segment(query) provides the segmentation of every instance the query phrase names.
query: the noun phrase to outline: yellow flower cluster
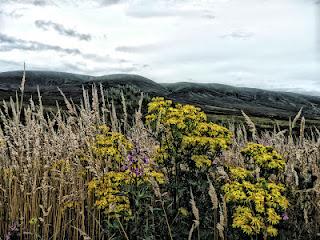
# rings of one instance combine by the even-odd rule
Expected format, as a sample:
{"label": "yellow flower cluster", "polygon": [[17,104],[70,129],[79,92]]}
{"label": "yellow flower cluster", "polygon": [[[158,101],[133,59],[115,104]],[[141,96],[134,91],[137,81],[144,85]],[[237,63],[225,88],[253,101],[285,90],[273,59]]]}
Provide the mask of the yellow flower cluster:
{"label": "yellow flower cluster", "polygon": [[146,117],[147,123],[154,124],[158,121],[166,127],[170,127],[171,126],[181,130],[187,130],[192,129],[194,124],[198,122],[202,122],[207,120],[206,114],[196,107],[191,105],[187,105],[177,104],[174,107],[171,100],[165,100],[161,97],[157,97],[152,99],[152,101],[148,105],[148,114]]}
{"label": "yellow flower cluster", "polygon": [[[164,134],[161,140],[160,139],[161,145],[158,151],[159,155],[158,157],[160,162],[164,162],[172,157],[172,153],[177,154],[184,152],[191,152],[193,163],[197,168],[210,167],[212,163],[209,155],[213,156],[218,151],[226,149],[230,143],[232,138],[231,132],[227,129],[214,123],[207,122],[207,116],[201,109],[191,105],[174,104],[169,100],[164,100],[164,98],[159,97],[157,98],[153,98],[151,103],[148,106],[148,114],[146,117],[147,124],[156,129],[160,126]],[[205,152],[207,156],[203,156]]]}
{"label": "yellow flower cluster", "polygon": [[106,158],[117,163],[121,163],[124,160],[125,154],[128,150],[132,149],[132,145],[126,138],[123,134],[116,132],[112,132],[109,127],[103,125],[99,127],[101,133],[96,135],[96,138],[93,146],[92,147],[93,152],[96,156]]}
{"label": "yellow flower cluster", "polygon": [[197,168],[210,167],[211,165],[211,160],[205,155],[194,155],[190,158],[194,161]]}
{"label": "yellow flower cluster", "polygon": [[178,210],[179,214],[184,217],[187,217],[189,214],[188,210],[186,208],[182,207],[181,206]]}
{"label": "yellow flower cluster", "polygon": [[152,179],[155,179],[159,184],[163,184],[165,180],[163,173],[155,171],[148,169],[143,176],[139,177],[133,174],[128,170],[123,172],[119,172],[111,171],[103,175],[103,177],[90,181],[88,185],[89,192],[94,192],[96,199],[95,203],[98,208],[103,209],[108,216],[112,218],[114,217],[123,216],[128,219],[132,215],[128,193],[123,187],[132,184],[151,184]]}
{"label": "yellow flower cluster", "polygon": [[257,165],[262,168],[273,170],[283,170],[285,166],[285,163],[281,155],[276,152],[272,147],[268,146],[264,146],[260,144],[250,143],[249,143],[246,148],[244,148],[241,152],[244,156],[252,159],[256,165]]}
{"label": "yellow flower cluster", "polygon": [[97,207],[103,209],[108,216],[113,217],[123,216],[127,218],[131,217],[131,213],[130,202],[127,193],[122,191],[121,186],[128,181],[128,177],[126,173],[122,172],[111,172],[113,171],[107,173],[101,178],[90,181],[88,186],[89,192],[94,192],[97,199],[95,203]]}
{"label": "yellow flower cluster", "polygon": [[264,220],[261,216],[257,215],[257,216],[254,215],[252,210],[248,207],[237,207],[234,215],[232,227],[236,228],[240,228],[242,231],[248,235],[251,235],[259,233],[262,231],[265,231],[266,235],[274,237],[278,235],[278,231],[274,226],[270,225],[266,226]]}
{"label": "yellow flower cluster", "polygon": [[[281,219],[280,213],[285,211],[288,207],[289,203],[286,197],[284,196],[285,188],[281,183],[276,183],[266,179],[267,174],[258,177],[254,175],[254,172],[241,167],[230,167],[229,170],[230,181],[224,185],[222,189],[225,194],[226,201],[233,204],[234,208],[233,217],[233,222],[232,227],[240,229],[247,235],[257,235],[262,234],[265,236],[275,236],[279,233],[275,227],[280,221]],[[257,166],[261,167],[262,173],[267,169],[280,170],[285,164],[280,155],[272,149],[272,148],[257,144],[250,144],[241,152],[246,156],[252,159]],[[276,164],[270,164],[274,160]]]}
{"label": "yellow flower cluster", "polygon": [[165,182],[165,177],[163,173],[157,170],[153,162],[146,156],[137,154],[133,154],[133,149],[137,149],[137,146],[133,147],[133,144],[122,134],[115,132],[110,132],[109,128],[105,126],[100,126],[101,134],[96,135],[96,140],[93,149],[94,153],[99,157],[109,158],[109,171],[99,178],[97,178],[89,182],[88,186],[89,192],[94,192],[95,198],[96,199],[95,204],[98,208],[103,209],[108,216],[112,218],[118,216],[122,216],[128,219],[132,214],[130,206],[129,194],[125,187],[132,185],[151,184],[153,178],[157,183],[162,184]]}

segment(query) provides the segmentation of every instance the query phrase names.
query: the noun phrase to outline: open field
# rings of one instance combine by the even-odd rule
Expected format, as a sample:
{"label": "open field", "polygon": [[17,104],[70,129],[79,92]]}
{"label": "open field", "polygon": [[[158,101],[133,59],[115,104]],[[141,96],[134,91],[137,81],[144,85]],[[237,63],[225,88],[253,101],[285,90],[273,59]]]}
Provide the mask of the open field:
{"label": "open field", "polygon": [[[316,128],[305,133],[305,120],[301,113],[295,116],[285,130],[285,123],[280,121],[281,130],[259,131],[250,118],[245,115],[245,124],[228,124],[228,128],[209,122],[205,113],[191,105],[182,105],[158,98],[149,101],[148,107],[142,97],[136,104],[135,115],[127,106],[126,98],[120,92],[122,106],[116,106],[104,95],[104,90],[93,87],[92,92],[84,91],[80,107],[65,99],[64,106],[51,113],[45,112],[42,104],[32,100],[21,105],[19,92],[17,99],[4,105],[1,110],[0,147],[0,236],[6,239],[318,239],[320,232],[320,173],[319,169],[320,149],[320,133]],[[211,119],[221,120],[223,116],[208,115]],[[267,120],[253,118],[254,122]]]}

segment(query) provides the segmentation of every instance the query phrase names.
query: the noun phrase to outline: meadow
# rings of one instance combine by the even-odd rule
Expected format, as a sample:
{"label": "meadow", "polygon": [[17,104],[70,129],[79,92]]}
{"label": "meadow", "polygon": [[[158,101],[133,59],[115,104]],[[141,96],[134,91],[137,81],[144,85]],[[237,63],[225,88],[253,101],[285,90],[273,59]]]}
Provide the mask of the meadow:
{"label": "meadow", "polygon": [[257,130],[253,121],[243,112],[246,124],[229,124],[224,126],[208,121],[207,115],[199,108],[189,105],[183,105],[160,97],[146,100],[142,94],[134,109],[128,111],[126,99],[121,91],[121,107],[117,107],[101,87],[92,86],[90,90],[83,90],[83,98],[78,106],[65,97],[65,107],[58,106],[53,112],[44,111],[40,92],[36,103],[33,99],[23,100],[24,80],[16,97],[8,102],[3,102],[0,114],[0,239],[87,239],[240,239],[320,239],[320,174],[319,170],[320,148],[320,131],[314,127],[305,133],[305,121],[301,111],[288,124],[287,129]]}

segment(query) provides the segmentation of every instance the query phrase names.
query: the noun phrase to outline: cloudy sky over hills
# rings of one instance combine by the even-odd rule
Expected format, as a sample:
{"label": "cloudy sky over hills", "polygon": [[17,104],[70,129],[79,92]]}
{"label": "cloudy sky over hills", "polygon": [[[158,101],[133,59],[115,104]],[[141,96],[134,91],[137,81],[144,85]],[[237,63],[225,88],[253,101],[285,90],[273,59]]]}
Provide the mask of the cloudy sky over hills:
{"label": "cloudy sky over hills", "polygon": [[75,0],[71,1],[55,0],[0,0],[0,71],[5,71],[21,69],[25,60],[28,70],[51,70],[96,75],[116,73],[137,73],[159,82],[191,81],[196,82],[216,82],[234,85],[272,89],[287,89],[297,91],[313,91],[320,92],[320,48],[319,39],[320,3],[316,0],[169,0]]}

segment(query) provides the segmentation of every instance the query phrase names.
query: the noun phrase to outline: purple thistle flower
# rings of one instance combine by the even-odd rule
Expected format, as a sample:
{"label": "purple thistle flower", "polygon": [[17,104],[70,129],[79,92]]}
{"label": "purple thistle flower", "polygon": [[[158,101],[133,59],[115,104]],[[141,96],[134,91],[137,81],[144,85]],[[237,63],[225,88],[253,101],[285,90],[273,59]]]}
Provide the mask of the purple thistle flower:
{"label": "purple thistle flower", "polygon": [[282,219],[285,221],[289,220],[288,214],[286,212],[282,214]]}

